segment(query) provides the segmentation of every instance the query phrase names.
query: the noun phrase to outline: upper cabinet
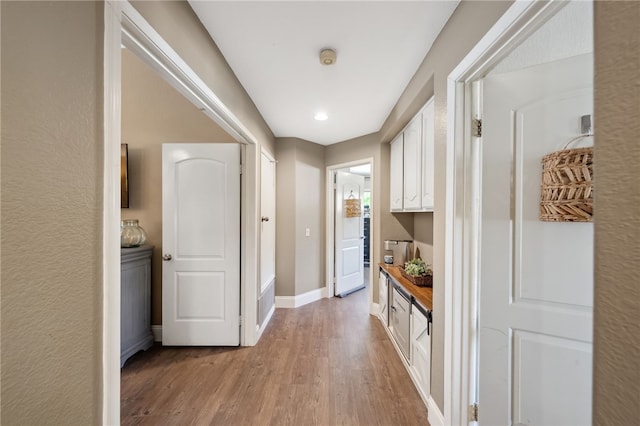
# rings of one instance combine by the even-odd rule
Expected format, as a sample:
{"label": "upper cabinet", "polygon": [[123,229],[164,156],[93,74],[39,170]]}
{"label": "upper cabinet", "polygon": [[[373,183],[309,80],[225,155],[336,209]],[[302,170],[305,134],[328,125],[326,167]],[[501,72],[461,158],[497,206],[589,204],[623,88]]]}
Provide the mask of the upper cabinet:
{"label": "upper cabinet", "polygon": [[390,211],[403,211],[403,134],[401,133],[391,142],[390,165]]}
{"label": "upper cabinet", "polygon": [[421,157],[422,161],[421,165],[422,169],[421,180],[421,209],[428,211],[433,211],[434,205],[434,155],[435,133],[435,126],[434,119],[435,115],[434,106],[434,100],[432,96],[425,106],[422,113],[422,148]]}
{"label": "upper cabinet", "polygon": [[421,180],[422,158],[421,154],[422,148],[422,121],[419,116],[410,122],[403,132],[404,138],[404,150],[403,193],[403,210],[415,210],[421,208]]}
{"label": "upper cabinet", "polygon": [[390,208],[392,212],[410,212],[433,211],[434,199],[434,105],[432,97],[423,108],[391,143],[390,166]]}

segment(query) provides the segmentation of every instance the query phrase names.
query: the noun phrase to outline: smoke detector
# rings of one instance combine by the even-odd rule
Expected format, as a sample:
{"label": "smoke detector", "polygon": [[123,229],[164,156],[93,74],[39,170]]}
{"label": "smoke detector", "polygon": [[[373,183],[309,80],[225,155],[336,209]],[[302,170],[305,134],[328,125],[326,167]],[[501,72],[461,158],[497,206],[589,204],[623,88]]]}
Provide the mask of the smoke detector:
{"label": "smoke detector", "polygon": [[327,66],[332,65],[336,62],[337,58],[337,55],[335,50],[330,48],[326,48],[321,50],[319,55],[320,61],[321,64]]}

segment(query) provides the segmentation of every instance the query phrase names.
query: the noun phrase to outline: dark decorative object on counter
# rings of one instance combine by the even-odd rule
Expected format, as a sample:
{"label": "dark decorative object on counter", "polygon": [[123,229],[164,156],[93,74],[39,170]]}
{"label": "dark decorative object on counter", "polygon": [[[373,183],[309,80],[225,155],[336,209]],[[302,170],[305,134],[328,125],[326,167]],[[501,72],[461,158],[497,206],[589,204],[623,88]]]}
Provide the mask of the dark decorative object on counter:
{"label": "dark decorative object on counter", "polygon": [[432,287],[433,283],[433,275],[414,276],[407,274],[403,266],[401,266],[398,268],[400,271],[402,276],[411,282],[415,285],[422,287]]}

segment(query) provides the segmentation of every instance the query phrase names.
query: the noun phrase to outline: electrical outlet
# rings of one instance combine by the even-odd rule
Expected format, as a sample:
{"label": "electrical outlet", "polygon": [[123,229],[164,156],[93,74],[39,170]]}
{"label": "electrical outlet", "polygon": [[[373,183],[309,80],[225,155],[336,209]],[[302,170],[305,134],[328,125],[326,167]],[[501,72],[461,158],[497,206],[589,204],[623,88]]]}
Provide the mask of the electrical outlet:
{"label": "electrical outlet", "polygon": [[311,236],[310,235],[310,228],[306,228],[305,235],[307,237]]}

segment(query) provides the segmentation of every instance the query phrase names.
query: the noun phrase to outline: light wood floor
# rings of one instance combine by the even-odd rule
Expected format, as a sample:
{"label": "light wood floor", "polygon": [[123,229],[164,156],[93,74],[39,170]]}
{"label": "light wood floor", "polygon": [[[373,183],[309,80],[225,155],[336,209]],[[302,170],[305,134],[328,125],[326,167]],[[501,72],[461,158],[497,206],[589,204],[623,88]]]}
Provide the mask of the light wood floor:
{"label": "light wood floor", "polygon": [[121,421],[123,425],[322,425],[428,425],[426,409],[379,321],[368,314],[368,290],[361,290],[344,298],[324,299],[297,309],[278,309],[256,347],[234,348],[167,348],[156,346],[131,358],[123,368],[121,378]]}

